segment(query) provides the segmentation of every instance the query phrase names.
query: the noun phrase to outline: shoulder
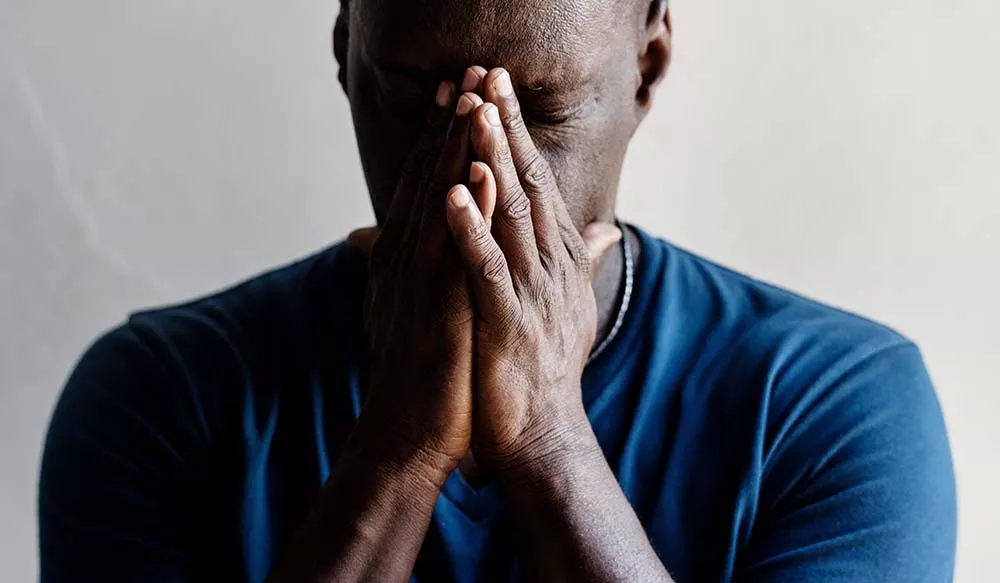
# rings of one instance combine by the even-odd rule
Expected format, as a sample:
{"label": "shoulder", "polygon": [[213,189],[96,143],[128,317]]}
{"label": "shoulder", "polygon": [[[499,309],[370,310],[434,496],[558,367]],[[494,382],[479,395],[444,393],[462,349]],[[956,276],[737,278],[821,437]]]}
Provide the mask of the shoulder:
{"label": "shoulder", "polygon": [[799,427],[811,418],[822,417],[827,421],[839,413],[846,422],[859,422],[876,414],[884,423],[897,418],[912,426],[929,428],[944,438],[940,407],[921,354],[914,342],[889,326],[753,278],[661,241],[669,270],[685,291],[669,288],[676,296],[693,295],[710,298],[713,327],[722,329],[725,340],[725,355],[721,360],[750,387],[754,397],[765,400],[769,425],[776,431]]}
{"label": "shoulder", "polygon": [[333,321],[349,327],[358,310],[351,302],[362,293],[364,263],[356,251],[341,244],[289,265],[257,276],[233,287],[184,304],[139,312],[116,328],[101,335],[85,352],[67,381],[52,416],[45,442],[39,485],[39,524],[43,579],[63,570],[91,580],[107,579],[108,571],[185,579],[188,563],[208,537],[201,514],[217,511],[216,489],[224,488],[220,480],[239,479],[247,440],[257,444],[256,420],[268,418],[279,391],[296,390],[311,365],[318,330]]}
{"label": "shoulder", "polygon": [[150,341],[165,340],[182,343],[197,342],[213,338],[239,339],[243,336],[261,333],[273,333],[296,328],[333,304],[342,304],[362,295],[364,279],[364,261],[357,251],[343,242],[304,258],[255,276],[230,287],[184,303],[139,311],[130,316],[126,326]]}
{"label": "shoulder", "polygon": [[863,372],[890,361],[915,373],[925,373],[919,352],[912,341],[887,325],[813,299],[733,270],[669,243],[646,235],[646,244],[653,247],[654,256],[660,258],[662,300],[674,303],[671,313],[700,314],[697,325],[725,338],[726,351],[734,364],[746,371],[748,367],[767,376],[772,389],[832,383],[840,376]]}
{"label": "shoulder", "polygon": [[697,361],[716,370],[725,369],[738,370],[742,378],[751,377],[755,386],[781,392],[777,397],[800,398],[805,388],[834,383],[841,376],[848,377],[878,368],[877,364],[891,361],[917,374],[925,373],[919,353],[911,341],[889,326],[823,303],[733,270],[669,243],[640,232],[643,240],[643,265],[649,272],[642,275],[642,285],[648,289],[638,292],[650,296],[645,305],[644,322],[653,322],[656,336],[670,336],[660,344],[680,339],[692,346],[691,352],[679,356],[688,362]]}
{"label": "shoulder", "polygon": [[110,420],[119,419],[126,425],[139,418],[179,439],[188,431],[193,442],[201,438],[205,428],[197,425],[223,400],[229,399],[247,387],[280,386],[266,381],[307,362],[321,322],[340,317],[346,327],[358,310],[351,302],[362,294],[364,262],[354,249],[340,243],[304,259],[257,276],[235,286],[186,303],[136,312],[124,323],[98,337],[78,361],[63,390],[50,425],[49,440],[68,432],[95,432],[100,435],[115,429]]}
{"label": "shoulder", "polygon": [[690,368],[700,374],[711,410],[728,428],[741,427],[738,448],[751,452],[746,487],[755,499],[753,527],[744,533],[743,570],[793,580],[810,580],[823,573],[854,580],[867,580],[874,573],[896,573],[901,581],[932,573],[931,580],[945,580],[953,562],[956,525],[955,485],[946,428],[937,396],[918,346],[891,327],[751,278],[661,241],[651,240],[663,257],[662,297],[674,303],[665,312],[699,328],[697,365]]}

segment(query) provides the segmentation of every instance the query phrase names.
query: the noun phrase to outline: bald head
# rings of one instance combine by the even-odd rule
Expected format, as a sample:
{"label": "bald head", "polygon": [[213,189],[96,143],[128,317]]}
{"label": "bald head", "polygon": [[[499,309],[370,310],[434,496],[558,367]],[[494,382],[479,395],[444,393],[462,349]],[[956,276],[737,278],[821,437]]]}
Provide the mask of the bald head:
{"label": "bald head", "polygon": [[336,31],[335,45],[343,82],[351,102],[361,156],[377,216],[387,209],[398,174],[422,127],[436,84],[448,78],[459,82],[465,69],[472,65],[505,67],[512,74],[530,131],[554,170],[568,207],[577,224],[612,217],[619,173],[628,141],[649,106],[651,90],[664,74],[669,57],[668,18],[663,0],[625,2],[618,0],[356,0],[342,11]]}

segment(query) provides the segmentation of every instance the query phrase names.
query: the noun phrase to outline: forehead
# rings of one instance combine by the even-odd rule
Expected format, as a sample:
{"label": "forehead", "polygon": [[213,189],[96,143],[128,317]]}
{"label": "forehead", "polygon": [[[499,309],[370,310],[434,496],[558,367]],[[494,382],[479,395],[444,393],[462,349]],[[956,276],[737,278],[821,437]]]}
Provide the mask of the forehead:
{"label": "forehead", "polygon": [[630,3],[625,0],[353,0],[356,7],[352,36],[359,33],[365,54],[376,63],[439,75],[458,74],[471,64],[507,67],[518,82],[530,86],[534,83],[547,85],[561,81],[578,83],[599,73],[601,67],[607,63],[612,43],[628,43],[631,37],[622,6]]}

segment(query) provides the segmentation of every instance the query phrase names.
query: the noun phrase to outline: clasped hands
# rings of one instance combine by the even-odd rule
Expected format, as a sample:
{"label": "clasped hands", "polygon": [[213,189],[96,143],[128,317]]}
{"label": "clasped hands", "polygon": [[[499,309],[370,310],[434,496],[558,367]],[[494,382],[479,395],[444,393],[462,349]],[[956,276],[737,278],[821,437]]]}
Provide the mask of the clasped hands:
{"label": "clasped hands", "polygon": [[383,225],[352,232],[349,241],[370,255],[369,284],[365,308],[372,372],[362,420],[374,427],[393,461],[421,468],[422,475],[440,485],[471,449],[479,466],[496,476],[543,469],[554,456],[569,455],[578,448],[597,448],[582,405],[581,375],[596,334],[597,312],[591,284],[595,263],[622,235],[611,223],[592,223],[580,234],[568,214],[551,168],[530,137],[508,71],[473,67],[467,71],[460,89],[448,80],[440,84],[428,128],[405,167]]}

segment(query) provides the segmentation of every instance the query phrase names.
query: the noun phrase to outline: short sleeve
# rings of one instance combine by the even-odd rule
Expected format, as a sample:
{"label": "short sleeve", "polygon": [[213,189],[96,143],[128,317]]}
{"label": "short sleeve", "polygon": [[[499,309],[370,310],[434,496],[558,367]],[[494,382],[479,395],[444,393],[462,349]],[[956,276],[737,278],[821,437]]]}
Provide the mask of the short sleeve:
{"label": "short sleeve", "polygon": [[39,521],[41,582],[50,583],[73,581],[134,581],[167,582],[191,580],[194,543],[197,539],[191,529],[199,498],[193,478],[194,452],[205,435],[195,421],[197,404],[178,377],[130,324],[103,335],[85,354],[70,377],[53,415],[45,444],[39,488]]}
{"label": "short sleeve", "polygon": [[765,460],[760,504],[750,539],[738,556],[737,581],[803,581],[939,582],[952,581],[956,540],[956,505],[954,476],[945,425],[937,398],[917,348],[909,342],[900,342],[875,352],[835,372],[833,379],[810,388],[776,423]]}

